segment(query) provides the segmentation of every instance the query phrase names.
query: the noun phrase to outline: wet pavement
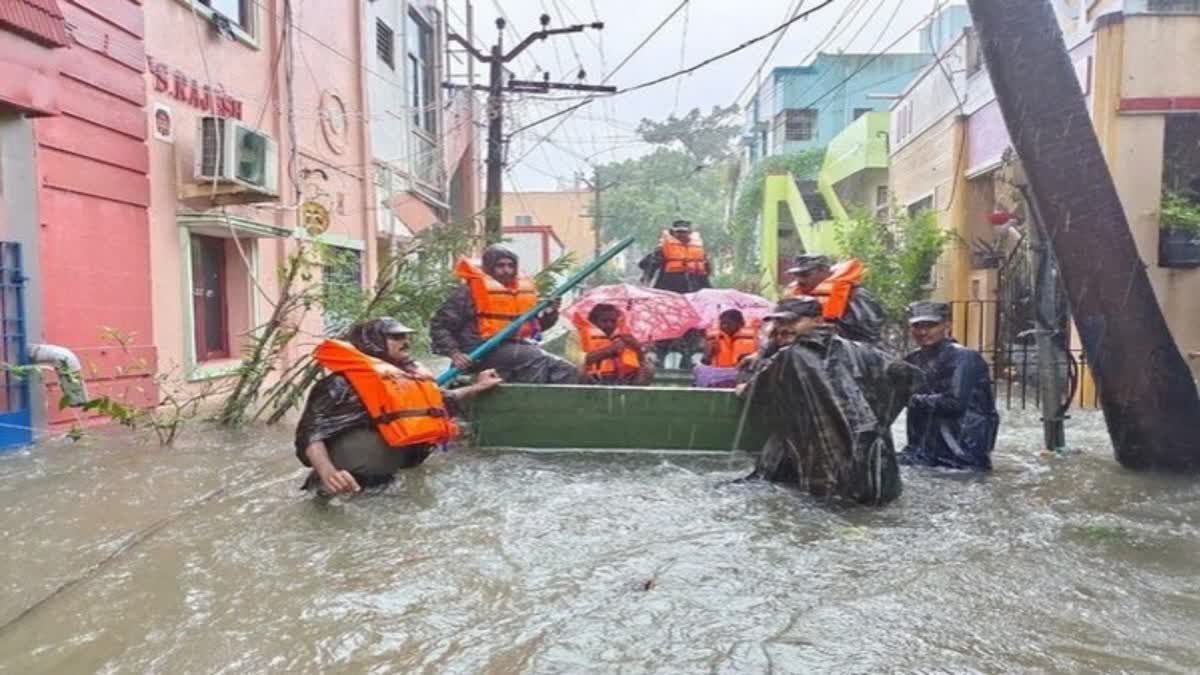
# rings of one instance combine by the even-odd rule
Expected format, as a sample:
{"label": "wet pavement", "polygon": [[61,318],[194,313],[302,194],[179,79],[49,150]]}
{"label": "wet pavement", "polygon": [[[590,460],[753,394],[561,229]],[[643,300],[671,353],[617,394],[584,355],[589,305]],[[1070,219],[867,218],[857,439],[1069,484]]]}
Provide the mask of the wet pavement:
{"label": "wet pavement", "polygon": [[1115,465],[1099,414],[1075,412],[1067,440],[1083,454],[1048,461],[1039,456],[1040,430],[1035,414],[1006,414],[994,474],[980,479],[906,467],[904,497],[885,510],[829,510],[777,485],[723,485],[752,466],[747,457],[457,452],[437,455],[383,493],[332,505],[315,502],[296,490],[303,473],[294,462],[286,429],[185,434],[176,448],[166,449],[114,432],[91,434],[82,443],[56,442],[0,458],[0,527],[5,549],[0,582],[0,673],[492,672],[863,672],[941,669],[952,671],[1200,671],[1199,482],[1128,472]]}

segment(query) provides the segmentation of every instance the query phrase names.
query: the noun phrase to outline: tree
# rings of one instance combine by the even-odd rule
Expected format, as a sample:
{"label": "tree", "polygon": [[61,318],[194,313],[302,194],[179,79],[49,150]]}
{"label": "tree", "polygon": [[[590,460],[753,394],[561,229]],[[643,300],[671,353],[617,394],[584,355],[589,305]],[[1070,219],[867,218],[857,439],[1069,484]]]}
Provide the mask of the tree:
{"label": "tree", "polygon": [[609,240],[630,235],[636,236],[638,250],[647,251],[655,246],[662,231],[675,219],[689,219],[704,238],[710,259],[717,268],[724,267],[732,257],[733,247],[726,223],[726,205],[731,189],[728,170],[733,161],[734,141],[741,125],[734,118],[739,109],[735,105],[727,107],[715,106],[707,116],[697,108],[682,117],[671,116],[662,121],[642,119],[637,131],[647,143],[659,146],[652,152],[639,158],[597,166],[599,184],[610,186],[602,194],[602,219],[598,224],[602,238]]}
{"label": "tree", "polygon": [[636,131],[649,143],[669,146],[678,143],[697,164],[705,164],[733,158],[733,142],[741,127],[735,116],[740,110],[736,103],[727,107],[715,106],[708,115],[703,115],[697,107],[681,118],[672,115],[662,122],[643,118]]}
{"label": "tree", "polygon": [[697,164],[688,153],[678,150],[660,148],[651,153],[634,159],[600,166],[597,171],[600,183],[614,185],[603,192],[603,215],[599,225],[602,238],[609,241],[629,235],[635,236],[638,250],[647,251],[653,248],[662,232],[676,219],[688,219],[704,238],[710,258],[717,264],[730,256],[730,239],[724,224],[724,207],[723,196],[727,190],[722,173],[715,168]]}

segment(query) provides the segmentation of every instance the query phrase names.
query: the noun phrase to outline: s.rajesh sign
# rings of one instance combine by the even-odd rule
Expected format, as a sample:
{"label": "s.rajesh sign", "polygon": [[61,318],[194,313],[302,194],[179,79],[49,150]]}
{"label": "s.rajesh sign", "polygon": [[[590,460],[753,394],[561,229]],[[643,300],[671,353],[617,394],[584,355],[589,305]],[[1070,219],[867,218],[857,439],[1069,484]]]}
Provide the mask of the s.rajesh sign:
{"label": "s.rajesh sign", "polygon": [[167,93],[174,99],[219,117],[241,120],[243,115],[243,102],[225,93],[223,87],[219,85],[210,88],[207,84],[202,84],[179,69],[173,69],[166,64],[147,56],[148,69],[152,78],[152,85],[155,92]]}

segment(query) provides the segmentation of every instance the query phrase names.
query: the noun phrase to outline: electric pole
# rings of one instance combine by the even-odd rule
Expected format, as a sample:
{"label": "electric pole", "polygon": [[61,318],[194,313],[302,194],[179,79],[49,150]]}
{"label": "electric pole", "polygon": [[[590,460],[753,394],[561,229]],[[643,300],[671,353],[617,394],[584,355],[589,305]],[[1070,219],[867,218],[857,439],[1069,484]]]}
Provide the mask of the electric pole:
{"label": "electric pole", "polygon": [[[536,41],[557,35],[581,32],[588,28],[603,29],[604,23],[577,24],[560,28],[548,28],[550,16],[544,13],[540,18],[542,29],[529,35],[507,52],[503,49],[503,32],[507,24],[503,18],[498,18],[495,23],[500,33],[489,54],[485,54],[475,47],[470,40],[452,32],[448,33],[447,39],[457,42],[475,59],[489,66],[489,84],[485,87],[470,84],[471,88],[488,92],[487,113],[489,117],[486,166],[485,237],[489,242],[501,239],[502,225],[502,173],[504,169],[504,151],[506,143],[503,130],[504,92],[547,93],[552,90],[565,90],[613,94],[617,88],[613,86],[550,82],[548,72],[542,81],[511,80],[504,83],[504,65],[510,62]],[[580,71],[581,80],[587,75]]]}
{"label": "electric pole", "polygon": [[616,186],[619,181],[611,181],[607,183],[601,183],[599,169],[593,166],[593,177],[590,181],[586,176],[580,175],[580,181],[593,192],[593,202],[591,216],[593,224],[594,248],[597,256],[602,251],[603,245],[601,231],[601,196],[603,191]]}

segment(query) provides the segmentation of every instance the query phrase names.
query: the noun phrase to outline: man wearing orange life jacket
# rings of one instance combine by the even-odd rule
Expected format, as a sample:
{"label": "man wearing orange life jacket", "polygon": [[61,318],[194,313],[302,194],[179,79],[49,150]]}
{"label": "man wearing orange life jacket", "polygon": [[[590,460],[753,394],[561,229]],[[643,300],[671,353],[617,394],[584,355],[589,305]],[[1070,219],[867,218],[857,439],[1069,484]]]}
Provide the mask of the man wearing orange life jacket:
{"label": "man wearing orange life jacket", "polygon": [[312,388],[296,431],[295,448],[298,460],[312,469],[303,487],[327,496],[357,493],[364,488],[387,485],[397,471],[421,464],[437,446],[446,444],[458,434],[452,415],[458,402],[498,385],[501,380],[493,370],[481,373],[475,384],[452,391],[438,389],[431,374],[412,359],[408,346],[411,330],[386,317],[360,323],[351,328],[345,340],[326,340],[316,348],[313,357],[331,373]]}
{"label": "man wearing orange life jacket", "polygon": [[716,324],[710,328],[706,335],[706,349],[703,364],[720,368],[736,368],[742,359],[756,352],[758,348],[758,325],[753,322],[747,322],[742,312],[735,308],[722,312]]}
{"label": "man wearing orange life jacket", "polygon": [[873,344],[880,341],[884,314],[882,309],[861,284],[865,269],[859,260],[850,259],[835,265],[828,257],[821,255],[799,255],[787,272],[793,279],[785,294],[789,296],[813,296],[819,300],[823,309],[823,318],[834,325],[838,334],[847,339]]}
{"label": "man wearing orange life jacket", "polygon": [[584,381],[591,384],[612,385],[648,385],[653,376],[653,367],[645,357],[642,346],[625,327],[622,314],[618,308],[609,304],[601,303],[592,308],[586,319],[576,318],[575,323],[579,333],[581,349],[584,355],[582,370]]}
{"label": "man wearing orange life jacket", "polygon": [[515,335],[495,349],[479,363],[474,363],[467,354],[538,303],[537,289],[530,279],[518,274],[519,260],[515,253],[501,246],[491,246],[485,250],[479,267],[466,259],[458,260],[454,271],[464,284],[454,291],[431,318],[430,331],[433,352],[450,358],[454,366],[465,373],[481,369],[494,368],[505,381],[520,383],[572,383],[578,380],[577,368],[570,363],[546,353],[529,339],[554,326],[558,319],[557,307],[548,308],[538,319],[530,321]]}
{"label": "man wearing orange life jacket", "polygon": [[709,278],[710,270],[700,233],[693,232],[689,220],[676,220],[667,232],[663,232],[658,247],[638,263],[643,272],[643,281],[659,289],[682,293],[687,293],[710,287]]}

